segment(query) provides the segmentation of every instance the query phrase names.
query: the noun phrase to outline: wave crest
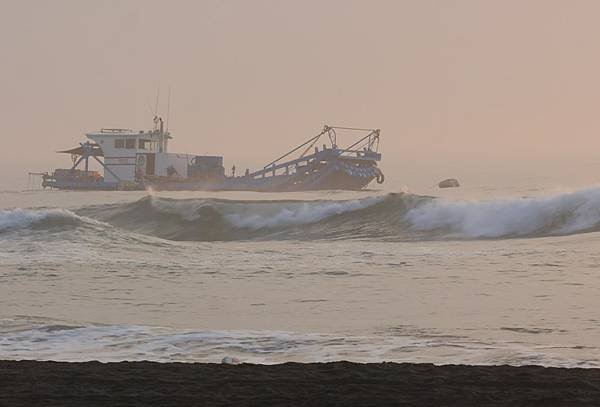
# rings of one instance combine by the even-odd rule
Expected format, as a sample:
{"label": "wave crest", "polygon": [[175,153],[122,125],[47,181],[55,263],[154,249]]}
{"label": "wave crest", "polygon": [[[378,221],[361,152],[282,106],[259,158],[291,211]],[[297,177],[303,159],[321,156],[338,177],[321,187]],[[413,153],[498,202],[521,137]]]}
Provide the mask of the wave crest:
{"label": "wave crest", "polygon": [[[374,197],[345,201],[241,201],[210,199],[191,199],[179,200],[167,198],[147,197],[132,203],[83,208],[80,213],[135,232],[153,235],[174,240],[196,240],[200,241],[264,239],[270,237],[282,238],[286,235],[298,238],[312,226],[321,222],[332,222],[336,217],[366,209],[384,201],[387,197]],[[320,237],[313,233],[312,238]]]}
{"label": "wave crest", "polygon": [[68,210],[59,208],[45,209],[28,209],[16,208],[14,209],[0,210],[0,233],[15,230],[26,228],[43,228],[58,227],[70,225],[75,225],[81,223],[81,218],[76,214]]}
{"label": "wave crest", "polygon": [[600,187],[548,197],[461,202],[403,193],[340,201],[331,200],[309,201],[290,200],[248,201],[209,199],[174,199],[149,196],[134,202],[85,207],[73,212],[62,209],[17,209],[0,211],[0,231],[23,228],[44,228],[93,222],[100,227],[107,227],[106,223],[133,232],[171,240],[200,241],[353,239],[375,239],[397,241],[414,241],[444,239],[476,239],[553,236],[600,231]]}
{"label": "wave crest", "polygon": [[409,211],[406,215],[406,219],[412,229],[423,232],[427,232],[448,237],[472,238],[540,237],[554,235],[564,235],[596,231],[600,229],[600,187],[550,197],[474,202],[450,202],[442,200],[432,200]]}

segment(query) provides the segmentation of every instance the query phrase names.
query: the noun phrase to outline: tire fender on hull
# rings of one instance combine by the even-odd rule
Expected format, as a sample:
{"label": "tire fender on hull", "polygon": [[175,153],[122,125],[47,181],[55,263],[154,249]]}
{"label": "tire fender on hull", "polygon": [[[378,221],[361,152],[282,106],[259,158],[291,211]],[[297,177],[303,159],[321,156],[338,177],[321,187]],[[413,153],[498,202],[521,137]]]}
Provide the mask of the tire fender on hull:
{"label": "tire fender on hull", "polygon": [[378,184],[382,184],[384,182],[385,178],[384,174],[383,173],[379,168],[375,168],[376,172],[376,181]]}

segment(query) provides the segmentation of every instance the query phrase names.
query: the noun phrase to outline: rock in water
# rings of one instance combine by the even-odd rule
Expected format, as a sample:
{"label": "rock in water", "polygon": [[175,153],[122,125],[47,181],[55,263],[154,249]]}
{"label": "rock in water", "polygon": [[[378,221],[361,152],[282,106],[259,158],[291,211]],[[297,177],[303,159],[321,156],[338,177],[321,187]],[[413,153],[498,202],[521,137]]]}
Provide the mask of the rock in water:
{"label": "rock in water", "polygon": [[234,357],[231,357],[227,356],[223,358],[221,362],[223,364],[239,364],[241,363],[240,360]]}
{"label": "rock in water", "polygon": [[460,185],[459,181],[456,179],[451,178],[442,181],[438,184],[439,188],[452,188],[459,187]]}

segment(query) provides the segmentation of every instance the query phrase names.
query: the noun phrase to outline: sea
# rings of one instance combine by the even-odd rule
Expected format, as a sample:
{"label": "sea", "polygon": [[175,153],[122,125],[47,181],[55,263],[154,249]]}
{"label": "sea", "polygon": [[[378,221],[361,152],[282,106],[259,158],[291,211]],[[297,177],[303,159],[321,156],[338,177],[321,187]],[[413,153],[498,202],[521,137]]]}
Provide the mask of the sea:
{"label": "sea", "polygon": [[0,360],[104,361],[145,360],[165,362],[219,362],[226,356],[250,363],[354,361],[359,362],[424,362],[437,364],[530,365],[573,367],[600,367],[600,159],[576,162],[547,162],[545,169],[535,165],[472,166],[464,162],[449,171],[461,181],[461,188],[437,189],[441,173],[422,171],[386,172],[386,184],[359,192],[331,191],[290,193],[125,191],[121,192],[72,192],[10,189],[0,192]]}

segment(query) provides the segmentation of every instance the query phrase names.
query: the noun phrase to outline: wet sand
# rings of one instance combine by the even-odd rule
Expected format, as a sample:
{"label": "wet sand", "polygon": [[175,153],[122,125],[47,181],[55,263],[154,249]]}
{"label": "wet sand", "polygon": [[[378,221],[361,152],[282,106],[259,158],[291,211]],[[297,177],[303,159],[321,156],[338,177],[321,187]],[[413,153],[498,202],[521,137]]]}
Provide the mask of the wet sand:
{"label": "wet sand", "polygon": [[104,363],[95,362],[75,363],[23,361],[0,361],[0,406],[28,406],[33,405],[56,406],[135,406],[158,405],[164,406],[187,405],[218,406],[277,406],[298,405],[307,406],[336,405],[343,406],[428,405],[462,406],[531,405],[538,406],[561,405],[600,405],[600,369],[571,369],[538,367],[480,366],[382,363],[378,364],[360,364],[345,362],[310,364],[287,363],[278,365],[232,365],[138,362]]}

